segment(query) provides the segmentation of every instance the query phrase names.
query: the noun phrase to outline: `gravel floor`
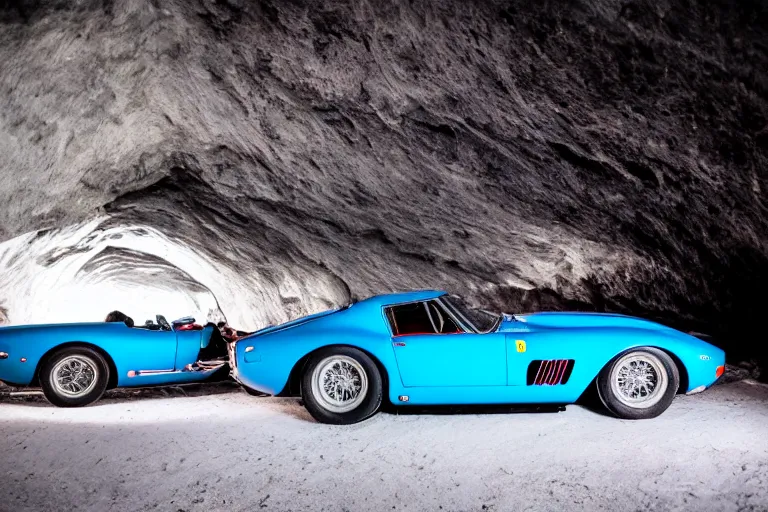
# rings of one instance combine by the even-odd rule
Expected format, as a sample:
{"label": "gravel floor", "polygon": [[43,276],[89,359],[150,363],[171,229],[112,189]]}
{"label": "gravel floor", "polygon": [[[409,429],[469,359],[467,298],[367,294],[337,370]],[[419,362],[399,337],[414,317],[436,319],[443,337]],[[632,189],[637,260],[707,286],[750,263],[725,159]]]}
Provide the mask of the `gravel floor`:
{"label": "gravel floor", "polygon": [[224,384],[184,392],[189,396],[169,396],[177,391],[114,396],[81,410],[56,409],[38,401],[0,401],[0,509],[4,511],[43,510],[184,510],[321,510],[344,511],[389,510],[768,510],[768,388],[751,380],[717,386],[702,395],[677,397],[671,408],[657,420],[634,422],[616,420],[580,406],[569,406],[564,413],[474,414],[381,414],[361,424],[341,428],[316,424],[296,400],[251,397]]}

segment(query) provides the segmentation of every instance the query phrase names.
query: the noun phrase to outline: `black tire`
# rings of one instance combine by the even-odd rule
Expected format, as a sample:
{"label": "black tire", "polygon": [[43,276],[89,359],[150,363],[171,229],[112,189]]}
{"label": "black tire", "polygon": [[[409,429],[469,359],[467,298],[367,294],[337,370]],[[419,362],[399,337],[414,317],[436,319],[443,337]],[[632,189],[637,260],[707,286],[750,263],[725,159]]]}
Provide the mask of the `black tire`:
{"label": "black tire", "polygon": [[[647,419],[657,417],[669,407],[677,393],[680,383],[679,370],[669,355],[658,349],[650,347],[640,347],[628,350],[618,355],[602,369],[596,380],[598,394],[602,402],[609,411],[616,416],[623,419]],[[641,390],[636,398],[623,394],[618,385],[618,377],[622,367],[628,368],[627,363],[631,364],[632,360],[638,363],[645,363],[645,368],[650,368],[651,379],[655,378],[657,387],[643,397]]]}
{"label": "black tire", "polygon": [[[328,347],[318,351],[308,360],[301,382],[302,397],[307,410],[318,422],[339,425],[353,424],[364,420],[375,414],[379,409],[382,402],[383,384],[382,377],[374,361],[362,351],[351,347]],[[319,384],[313,387],[313,381],[319,382],[321,366],[325,367],[334,361],[348,364],[347,369],[351,369],[353,378],[357,374],[357,379],[362,388],[359,395],[342,407],[354,407],[350,410],[336,411],[319,389]],[[364,375],[358,375],[360,370],[364,371]]]}
{"label": "black tire", "polygon": [[[39,380],[46,399],[52,404],[59,407],[82,407],[93,403],[100,399],[106,390],[109,380],[109,366],[102,355],[91,348],[78,346],[64,348],[56,351],[46,358],[40,369]],[[85,366],[93,370],[93,378],[90,384],[80,393],[66,394],[54,381],[53,373],[57,368],[59,364],[69,360]]]}

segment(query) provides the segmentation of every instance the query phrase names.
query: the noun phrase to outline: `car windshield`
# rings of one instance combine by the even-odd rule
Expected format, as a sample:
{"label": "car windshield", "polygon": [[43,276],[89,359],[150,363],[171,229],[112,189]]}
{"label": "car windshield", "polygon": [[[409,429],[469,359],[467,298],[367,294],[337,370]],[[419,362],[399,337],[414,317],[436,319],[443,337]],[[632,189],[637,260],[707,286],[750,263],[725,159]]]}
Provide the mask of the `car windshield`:
{"label": "car windshield", "polygon": [[467,304],[461,297],[454,295],[445,295],[439,298],[462,322],[469,324],[469,326],[479,333],[486,333],[496,329],[501,320],[501,315],[492,313],[481,309],[475,308]]}

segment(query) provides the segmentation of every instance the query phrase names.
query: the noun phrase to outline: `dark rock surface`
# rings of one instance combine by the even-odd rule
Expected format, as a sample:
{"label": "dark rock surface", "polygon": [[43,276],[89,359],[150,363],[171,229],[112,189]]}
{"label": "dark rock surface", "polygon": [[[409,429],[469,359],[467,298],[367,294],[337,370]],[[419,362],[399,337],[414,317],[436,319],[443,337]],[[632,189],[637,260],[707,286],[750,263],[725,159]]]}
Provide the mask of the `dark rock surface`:
{"label": "dark rock surface", "polygon": [[[105,216],[100,229],[148,225],[237,275],[257,279],[265,296],[284,297],[273,307],[293,313],[356,296],[404,288],[437,287],[465,293],[487,306],[509,311],[566,308],[612,310],[651,317],[681,328],[710,333],[736,357],[761,355],[767,344],[761,321],[768,307],[768,38],[768,3],[762,0],[720,1],[426,2],[99,2],[6,2],[0,17],[0,241],[43,228],[58,228]],[[287,281],[301,292],[283,293]],[[237,300],[222,308],[230,316]],[[7,303],[12,288],[0,288]]]}

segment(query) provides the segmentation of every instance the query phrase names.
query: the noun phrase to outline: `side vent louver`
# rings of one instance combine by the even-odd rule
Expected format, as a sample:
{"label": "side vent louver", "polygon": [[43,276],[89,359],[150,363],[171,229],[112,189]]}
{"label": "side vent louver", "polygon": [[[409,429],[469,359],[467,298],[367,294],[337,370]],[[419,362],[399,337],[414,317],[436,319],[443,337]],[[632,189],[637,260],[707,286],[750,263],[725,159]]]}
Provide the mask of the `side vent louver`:
{"label": "side vent louver", "polygon": [[527,385],[549,385],[566,384],[572,372],[576,360],[568,359],[559,359],[557,360],[534,360],[529,364],[527,374]]}

